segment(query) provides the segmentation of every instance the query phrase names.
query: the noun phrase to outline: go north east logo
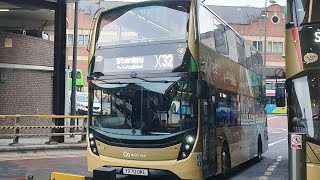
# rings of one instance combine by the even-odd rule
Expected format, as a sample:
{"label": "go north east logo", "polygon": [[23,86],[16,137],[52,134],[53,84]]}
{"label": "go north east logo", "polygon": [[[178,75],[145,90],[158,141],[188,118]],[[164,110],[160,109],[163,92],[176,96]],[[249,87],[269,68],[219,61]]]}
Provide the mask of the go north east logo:
{"label": "go north east logo", "polygon": [[123,152],[123,156],[127,158],[134,157],[141,157],[145,158],[147,156],[143,154],[132,154],[128,152]]}

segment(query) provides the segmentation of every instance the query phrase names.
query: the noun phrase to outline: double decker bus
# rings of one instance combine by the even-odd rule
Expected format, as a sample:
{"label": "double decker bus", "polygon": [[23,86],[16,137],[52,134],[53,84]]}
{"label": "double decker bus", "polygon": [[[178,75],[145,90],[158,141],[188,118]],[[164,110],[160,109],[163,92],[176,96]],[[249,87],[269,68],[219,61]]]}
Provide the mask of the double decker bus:
{"label": "double decker bus", "polygon": [[[110,167],[116,169],[117,174],[134,175],[150,177],[161,176],[173,176],[183,179],[204,179],[210,176],[220,174],[227,176],[232,168],[255,157],[260,160],[261,154],[267,150],[268,139],[265,106],[264,67],[261,54],[212,11],[199,0],[153,0],[129,4],[106,10],[99,10],[95,16],[91,36],[88,74],[89,94],[89,114],[88,147],[87,152],[89,172],[100,167]],[[95,94],[101,94],[101,101],[103,111],[94,117],[92,111],[93,98]]]}
{"label": "double decker bus", "polygon": [[307,137],[307,179],[318,179],[320,175],[320,107],[320,63],[319,59],[320,47],[320,13],[319,9],[320,5],[320,0],[287,0],[286,35],[286,88],[288,95],[288,128],[289,132],[299,132],[306,133]]}
{"label": "double decker bus", "polygon": [[285,85],[285,79],[278,79],[277,81],[274,79],[266,79],[266,110],[267,114],[286,114],[287,112],[287,106],[282,107],[278,107],[276,104],[276,95],[275,97],[276,83],[279,83],[278,84],[279,86],[284,87]]}

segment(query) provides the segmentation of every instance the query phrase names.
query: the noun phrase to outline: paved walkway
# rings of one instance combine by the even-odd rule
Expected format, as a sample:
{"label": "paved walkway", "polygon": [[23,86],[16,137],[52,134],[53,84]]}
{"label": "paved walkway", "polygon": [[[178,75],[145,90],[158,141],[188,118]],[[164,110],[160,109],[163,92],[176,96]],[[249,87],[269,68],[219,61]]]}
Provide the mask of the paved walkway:
{"label": "paved walkway", "polygon": [[69,155],[80,154],[78,155],[85,154],[86,146],[87,146],[86,142],[81,142],[81,136],[77,136],[73,138],[69,136],[65,136],[65,142],[56,144],[47,144],[48,140],[48,137],[30,138],[19,138],[19,144],[15,145],[8,145],[14,141],[11,139],[0,139],[0,160],[3,159],[17,157],[41,156],[67,155],[71,154]]}

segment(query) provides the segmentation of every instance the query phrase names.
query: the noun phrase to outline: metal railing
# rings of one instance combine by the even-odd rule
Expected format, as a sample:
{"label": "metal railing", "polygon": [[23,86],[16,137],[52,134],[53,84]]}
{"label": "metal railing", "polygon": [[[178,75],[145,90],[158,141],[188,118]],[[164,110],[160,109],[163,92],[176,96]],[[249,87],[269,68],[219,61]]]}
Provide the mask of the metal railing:
{"label": "metal railing", "polygon": [[[0,121],[5,121],[10,124],[14,123],[14,125],[7,126],[0,126],[0,134],[0,139],[12,137],[13,141],[10,145],[19,145],[19,137],[31,137],[48,136],[49,138],[47,143],[51,144],[55,142],[52,137],[59,136],[63,136],[68,135],[72,136],[77,135],[81,135],[81,141],[86,141],[87,124],[87,120],[88,116],[76,116],[54,115],[0,115]],[[66,124],[66,121],[71,118],[76,119],[78,123],[81,120],[83,125],[79,125],[69,126],[63,125],[65,126],[57,126],[56,123],[58,121],[64,121],[64,124]],[[48,125],[41,125],[37,126],[33,125],[31,126],[21,125],[24,119],[32,119],[35,125],[39,123],[36,121],[47,120]],[[47,133],[42,132],[38,133],[34,133],[34,131],[31,133],[21,133],[20,129],[21,130],[29,130],[32,129],[47,129],[50,131]],[[64,129],[64,131],[60,133],[55,132],[56,129]],[[72,128],[78,131],[71,131]],[[6,130],[3,134],[3,130]],[[10,129],[12,131],[10,134]],[[68,129],[70,129],[69,131],[68,133]],[[5,123],[0,123],[3,124]]]}

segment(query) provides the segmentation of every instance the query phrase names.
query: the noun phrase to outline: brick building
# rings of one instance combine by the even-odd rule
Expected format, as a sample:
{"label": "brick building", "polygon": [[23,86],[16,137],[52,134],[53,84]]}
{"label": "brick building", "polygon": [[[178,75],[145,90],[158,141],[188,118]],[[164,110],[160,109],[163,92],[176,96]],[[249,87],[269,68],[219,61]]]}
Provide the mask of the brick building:
{"label": "brick building", "polygon": [[284,56],[285,34],[285,12],[284,7],[277,4],[272,4],[267,9],[267,14],[264,8],[231,6],[208,6],[230,25],[250,43],[263,53],[264,53],[264,34],[265,30],[264,28],[266,22],[267,42],[267,53],[266,55],[267,59],[266,63],[267,67],[267,77],[272,78],[275,68],[282,67],[284,70],[285,62]]}
{"label": "brick building", "polygon": [[[89,41],[89,37],[90,29],[92,18],[91,14],[88,14],[88,12],[81,10],[80,10],[78,15],[79,19],[78,26],[78,50],[77,63],[77,69],[81,69],[83,73],[83,77],[85,78],[85,85],[83,86],[87,87],[86,76],[87,78],[87,73],[88,55],[87,46]],[[72,3],[73,4],[68,4],[67,9],[67,13],[68,25],[66,33],[67,33],[67,62],[70,67],[72,67],[73,56],[74,32],[74,4]],[[81,1],[80,4],[82,3]]]}
{"label": "brick building", "polygon": [[[1,101],[0,106],[0,114],[25,114],[27,115],[32,114],[53,114],[53,95],[52,91],[53,87],[53,69],[54,47],[53,43],[47,40],[41,38],[9,32],[0,31],[0,72],[1,76],[0,81],[0,97]],[[43,120],[36,122],[31,118],[24,118],[20,125],[33,125],[38,124],[47,125],[51,124],[49,120]],[[5,121],[1,120],[0,125],[14,125],[13,119]],[[3,129],[0,133],[5,133]]]}

